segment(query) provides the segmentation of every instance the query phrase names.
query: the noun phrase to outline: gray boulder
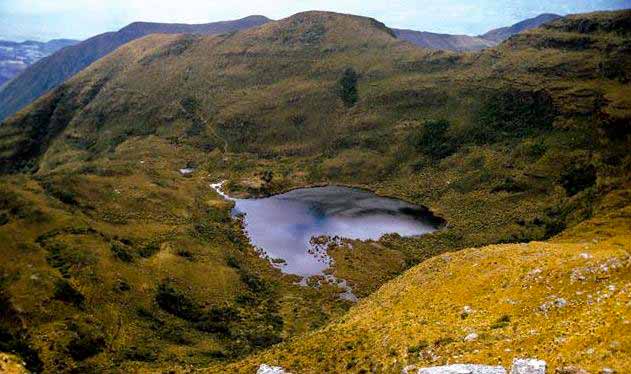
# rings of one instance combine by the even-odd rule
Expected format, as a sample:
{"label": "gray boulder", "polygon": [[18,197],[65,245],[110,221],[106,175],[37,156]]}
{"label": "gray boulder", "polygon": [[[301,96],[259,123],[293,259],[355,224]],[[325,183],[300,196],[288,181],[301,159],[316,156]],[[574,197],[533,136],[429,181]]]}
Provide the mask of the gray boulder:
{"label": "gray boulder", "polygon": [[530,359],[514,359],[512,364],[512,368],[510,374],[546,374],[546,362],[542,360]]}
{"label": "gray boulder", "polygon": [[271,366],[265,364],[261,364],[263,365],[260,365],[257,371],[257,374],[291,374],[287,372],[281,367],[277,367]]}
{"label": "gray boulder", "polygon": [[506,370],[500,366],[474,365],[476,364],[455,364],[451,365],[434,367],[421,368],[416,371],[417,374],[506,374]]}

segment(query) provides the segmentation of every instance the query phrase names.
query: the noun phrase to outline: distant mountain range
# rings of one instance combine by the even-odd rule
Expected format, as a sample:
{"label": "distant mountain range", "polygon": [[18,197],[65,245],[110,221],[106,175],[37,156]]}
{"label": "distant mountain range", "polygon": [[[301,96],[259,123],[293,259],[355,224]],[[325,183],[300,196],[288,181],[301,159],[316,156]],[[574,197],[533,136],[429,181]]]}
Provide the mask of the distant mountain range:
{"label": "distant mountain range", "polygon": [[131,41],[150,34],[177,34],[181,33],[210,35],[228,33],[261,25],[271,20],[263,16],[251,16],[237,20],[194,25],[184,24],[172,24],[139,22],[133,23],[116,32],[110,32],[98,35],[68,48],[59,51],[39,61],[27,69],[18,77],[0,88],[0,120],[4,119],[27,105],[46,92],[56,87],[97,60],[113,51],[119,47]]}
{"label": "distant mountain range", "polygon": [[[210,35],[227,33],[246,29],[262,25],[271,21],[265,16],[251,16],[238,20],[194,25],[139,22],[133,23],[116,32],[110,32],[98,35],[73,46],[59,51],[43,59],[31,66],[12,81],[0,88],[0,121],[15,113],[43,94],[59,85],[100,58],[131,41],[150,34],[177,34],[181,33]],[[455,35],[398,29],[392,29],[398,38],[424,48],[448,50],[461,52],[466,51],[476,51],[495,46],[511,36],[561,17],[553,14],[544,14],[537,17],[526,20],[509,27],[493,30],[481,36]]]}
{"label": "distant mountain range", "polygon": [[401,29],[395,29],[393,30],[399,39],[405,40],[423,48],[457,51],[457,52],[472,51],[478,51],[487,48],[496,46],[499,43],[479,37],[464,35],[441,34],[435,33]]}
{"label": "distant mountain range", "polygon": [[522,21],[511,26],[492,30],[480,36],[481,38],[498,43],[503,41],[520,32],[539,27],[543,24],[559,19],[561,16],[554,14],[542,14],[536,17]]}
{"label": "distant mountain range", "polygon": [[511,26],[492,30],[480,36],[441,34],[420,31],[401,29],[393,29],[398,38],[405,40],[421,47],[435,49],[449,50],[461,52],[468,51],[476,51],[495,46],[510,37],[524,31],[538,27],[545,23],[561,18],[561,16],[553,14],[543,14],[536,17],[522,21]]}
{"label": "distant mountain range", "polygon": [[37,61],[63,48],[79,43],[77,40],[61,39],[57,39],[46,42],[28,41],[22,42],[4,41],[0,39],[0,86],[25,70],[31,65]]}

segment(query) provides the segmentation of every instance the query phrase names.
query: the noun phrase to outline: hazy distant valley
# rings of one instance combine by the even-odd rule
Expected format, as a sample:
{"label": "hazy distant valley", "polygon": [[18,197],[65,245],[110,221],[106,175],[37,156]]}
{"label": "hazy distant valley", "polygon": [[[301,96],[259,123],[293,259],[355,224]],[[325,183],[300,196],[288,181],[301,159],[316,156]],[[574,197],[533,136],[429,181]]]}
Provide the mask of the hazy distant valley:
{"label": "hazy distant valley", "polygon": [[54,40],[44,43],[32,41],[20,42],[0,41],[0,86],[17,76],[37,61],[59,50],[59,49],[77,44],[80,41],[72,40]]}

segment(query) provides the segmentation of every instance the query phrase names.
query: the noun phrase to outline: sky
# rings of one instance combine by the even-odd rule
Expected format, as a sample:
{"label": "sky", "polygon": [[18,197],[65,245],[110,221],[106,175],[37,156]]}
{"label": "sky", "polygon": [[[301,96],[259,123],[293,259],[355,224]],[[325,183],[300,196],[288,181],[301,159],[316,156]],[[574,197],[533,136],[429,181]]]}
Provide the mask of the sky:
{"label": "sky", "polygon": [[566,14],[602,10],[631,8],[631,0],[391,0],[383,1],[361,0],[245,0],[238,1],[211,0],[0,0],[0,39],[17,40],[47,40],[55,38],[84,39],[104,32],[117,30],[134,21],[174,22],[183,23],[203,23],[241,18],[249,15],[258,14],[274,19],[280,19],[302,11],[311,10],[325,10],[373,17],[392,27],[445,33],[478,35],[494,28],[507,26],[542,13]]}

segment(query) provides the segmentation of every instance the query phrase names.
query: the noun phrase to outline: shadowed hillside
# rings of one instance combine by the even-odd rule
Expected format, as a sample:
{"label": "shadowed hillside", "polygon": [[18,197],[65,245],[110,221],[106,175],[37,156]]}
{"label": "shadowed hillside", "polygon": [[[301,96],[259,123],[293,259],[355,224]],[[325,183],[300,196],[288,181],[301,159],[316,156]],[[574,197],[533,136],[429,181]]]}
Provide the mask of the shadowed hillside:
{"label": "shadowed hillside", "polygon": [[441,50],[446,50],[459,52],[470,51],[478,51],[495,46],[512,36],[524,31],[536,28],[543,24],[560,18],[560,16],[551,14],[543,14],[539,16],[522,21],[514,25],[493,30],[480,36],[457,35],[443,34],[410,30],[393,29],[398,38],[408,41],[420,47]]}
{"label": "shadowed hillside", "polygon": [[152,33],[175,34],[179,33],[202,34],[218,34],[236,31],[260,25],[270,21],[264,16],[251,16],[238,20],[196,25],[152,23],[142,22],[133,23],[118,31],[101,34],[80,43],[43,59],[23,72],[19,77],[0,90],[0,121],[21,109],[43,94],[59,85],[100,58],[126,43]]}
{"label": "shadowed hillside", "polygon": [[395,29],[395,32],[398,38],[408,41],[416,45],[421,47],[442,50],[446,50],[462,52],[467,51],[477,51],[497,45],[496,42],[478,37],[474,37],[466,35],[459,35],[441,34],[411,30]]}
{"label": "shadowed hillside", "polygon": [[[0,325],[5,332],[0,351],[17,353],[33,368],[53,372],[186,370],[207,367],[219,372],[230,364],[245,371],[266,359],[300,372],[398,370],[406,363],[422,363],[463,359],[508,361],[506,331],[515,331],[514,352],[543,355],[557,366],[572,355],[555,338],[576,339],[592,310],[578,303],[575,326],[564,327],[570,315],[527,314],[556,294],[572,303],[565,283],[575,266],[595,267],[622,258],[628,233],[631,94],[629,84],[629,11],[575,15],[517,35],[495,48],[468,54],[420,49],[396,38],[393,31],[373,19],[325,12],[308,12],[239,32],[220,35],[149,35],[120,47],[0,125],[0,197],[0,241],[4,243],[0,265]],[[344,314],[351,304],[338,298],[341,288],[323,278],[310,279],[304,288],[274,268],[251,247],[238,222],[228,218],[231,206],[208,186],[223,179],[230,194],[260,196],[308,185],[339,184],[358,186],[425,206],[447,221],[445,229],[420,237],[384,236],[381,240],[328,246],[334,276],[348,281],[356,295],[367,299]],[[610,364],[624,371],[624,361],[609,359],[604,347],[626,342],[618,331],[620,306],[606,304],[594,314],[604,323],[591,331],[596,353],[587,368]],[[480,314],[460,323],[461,302],[438,303],[438,296],[462,295]],[[560,273],[563,283],[545,273],[551,288],[522,277],[536,267]],[[482,334],[477,354],[458,341],[469,326]],[[498,286],[517,303],[501,306],[495,297]],[[609,281],[618,289],[629,286],[624,274],[616,272]],[[584,263],[573,256],[578,247],[595,257]],[[547,323],[534,344],[527,331]],[[589,277],[590,294],[603,286]],[[444,252],[493,245],[447,256]],[[533,285],[537,295],[523,291],[520,284]],[[417,300],[439,306],[424,310]],[[178,172],[182,167],[194,170],[189,176]],[[390,315],[408,324],[400,328]],[[465,285],[483,287],[471,293]],[[480,268],[481,277],[467,276]]]}

